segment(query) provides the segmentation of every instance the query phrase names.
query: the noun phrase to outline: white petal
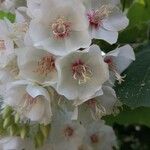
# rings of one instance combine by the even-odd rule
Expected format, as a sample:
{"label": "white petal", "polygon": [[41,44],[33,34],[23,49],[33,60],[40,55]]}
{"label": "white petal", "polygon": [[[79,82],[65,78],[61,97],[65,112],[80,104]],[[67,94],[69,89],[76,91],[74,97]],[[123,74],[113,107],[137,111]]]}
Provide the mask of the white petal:
{"label": "white petal", "polygon": [[103,86],[103,88],[102,88],[104,93],[102,93],[104,94],[94,99],[98,100],[98,103],[99,101],[101,105],[106,109],[106,113],[109,114],[113,113],[113,110],[115,103],[116,105],[117,99],[115,91],[110,87],[108,86]]}
{"label": "white petal", "polygon": [[71,49],[77,50],[81,48],[85,48],[89,47],[91,43],[91,39],[87,30],[83,30],[85,31],[72,31],[71,35],[67,38],[69,39],[66,39],[66,47],[69,52]]}
{"label": "white petal", "polygon": [[41,23],[37,20],[32,20],[30,24],[29,31],[29,32],[31,39],[35,42],[33,43],[37,43],[46,39],[49,38],[50,35],[48,31],[47,26]]}
{"label": "white petal", "polygon": [[[105,21],[116,29],[115,31],[120,31],[124,29],[128,26],[129,22],[128,18],[117,8],[114,8],[112,12],[107,19],[107,21]],[[106,25],[105,27],[107,27]]]}
{"label": "white petal", "polygon": [[25,114],[26,117],[30,119],[32,120],[30,121],[40,121],[42,118],[44,114],[45,105],[44,101],[43,101],[40,99],[36,101],[36,102],[32,107],[30,111]]}
{"label": "white petal", "polygon": [[111,44],[113,44],[117,42],[118,36],[118,32],[114,31],[107,30],[102,27],[101,28],[97,30],[93,29],[92,32],[92,37],[97,39],[101,39],[106,41]]}
{"label": "white petal", "polygon": [[40,86],[34,85],[28,85],[26,89],[26,90],[29,94],[30,95],[34,98],[38,96],[43,96],[47,99],[46,100],[50,101],[50,97],[48,91]]}

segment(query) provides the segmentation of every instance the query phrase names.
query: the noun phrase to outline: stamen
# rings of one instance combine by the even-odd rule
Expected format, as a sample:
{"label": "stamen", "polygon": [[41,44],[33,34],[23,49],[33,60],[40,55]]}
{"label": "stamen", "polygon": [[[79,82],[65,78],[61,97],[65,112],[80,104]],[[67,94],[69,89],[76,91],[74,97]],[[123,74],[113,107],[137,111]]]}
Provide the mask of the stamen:
{"label": "stamen", "polygon": [[96,29],[100,27],[102,25],[102,21],[106,18],[108,17],[111,12],[112,7],[109,5],[104,5],[100,7],[101,8],[97,10],[93,10],[87,13],[87,14],[89,21],[91,27]]}
{"label": "stamen", "polygon": [[115,76],[118,81],[118,84],[120,84],[125,81],[124,78],[126,78],[126,75],[122,76],[116,71],[114,69],[114,72]]}
{"label": "stamen", "polygon": [[49,73],[55,70],[55,60],[53,56],[49,54],[43,57],[38,61],[38,65],[35,71],[36,72],[40,74],[41,75],[47,76]]}
{"label": "stamen", "polygon": [[103,60],[108,64],[109,68],[109,70],[112,71],[116,78],[116,79],[120,85],[124,80],[125,82],[124,78],[126,77],[126,75],[122,76],[119,74],[117,70],[118,70],[116,64],[114,63],[112,58],[111,57],[107,57]]}
{"label": "stamen", "polygon": [[58,19],[53,23],[52,23],[51,27],[53,34],[56,39],[63,39],[69,36],[71,31],[71,23],[70,22],[65,20],[64,17],[62,17]]}
{"label": "stamen", "polygon": [[80,60],[77,60],[76,62],[72,64],[72,66],[73,78],[78,81],[78,84],[83,84],[87,82],[87,81],[91,79],[92,75],[92,72],[90,68]]}

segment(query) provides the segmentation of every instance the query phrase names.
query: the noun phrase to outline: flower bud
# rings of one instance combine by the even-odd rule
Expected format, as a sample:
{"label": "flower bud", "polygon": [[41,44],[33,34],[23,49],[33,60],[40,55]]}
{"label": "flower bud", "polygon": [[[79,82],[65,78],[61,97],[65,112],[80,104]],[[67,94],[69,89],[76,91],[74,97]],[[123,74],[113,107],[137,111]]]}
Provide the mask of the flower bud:
{"label": "flower bud", "polygon": [[17,130],[17,126],[14,124],[15,125],[11,125],[9,128],[9,132],[11,136],[14,136],[16,134]]}
{"label": "flower bud", "polygon": [[18,125],[20,118],[20,117],[18,113],[16,113],[14,117],[16,125],[17,123]]}
{"label": "flower bud", "polygon": [[40,130],[44,137],[45,138],[47,139],[48,138],[51,127],[50,123],[49,125],[44,126],[46,125],[42,125],[40,126]]}
{"label": "flower bud", "polygon": [[37,148],[42,147],[44,143],[44,137],[41,131],[39,130],[37,134],[35,136],[35,144]]}
{"label": "flower bud", "polygon": [[2,114],[2,118],[4,119],[11,115],[12,111],[13,112],[11,107],[9,106],[7,106],[3,109]]}
{"label": "flower bud", "polygon": [[3,128],[6,129],[7,128],[14,123],[13,117],[12,116],[5,118],[5,119],[3,123]]}
{"label": "flower bud", "polygon": [[26,138],[28,134],[29,128],[27,125],[23,125],[25,126],[21,127],[20,132],[20,136],[23,140],[24,139]]}

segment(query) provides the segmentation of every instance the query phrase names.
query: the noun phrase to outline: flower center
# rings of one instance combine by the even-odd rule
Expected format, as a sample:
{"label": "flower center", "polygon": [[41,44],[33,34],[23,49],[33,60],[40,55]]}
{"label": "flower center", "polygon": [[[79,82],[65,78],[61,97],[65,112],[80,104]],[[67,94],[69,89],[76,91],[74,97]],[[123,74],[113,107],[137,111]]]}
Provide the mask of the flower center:
{"label": "flower center", "polygon": [[2,51],[6,49],[5,42],[4,40],[0,40],[0,51]]}
{"label": "flower center", "polygon": [[76,62],[72,64],[72,66],[73,78],[78,81],[79,85],[80,84],[86,83],[89,79],[90,80],[92,76],[92,72],[90,68],[80,60],[77,60]]}
{"label": "flower center", "polygon": [[126,76],[121,76],[118,72],[117,66],[116,65],[113,61],[112,57],[108,56],[110,57],[106,56],[104,60],[108,65],[109,67],[109,69],[112,73],[113,71],[114,76],[115,74],[116,79],[120,85],[124,80],[124,78],[127,76],[125,75]]}
{"label": "flower center", "polygon": [[90,26],[93,28],[98,29],[100,26],[101,28],[102,22],[103,20],[108,17],[111,12],[110,8],[111,9],[112,8],[108,5],[104,5],[100,7],[101,8],[97,10],[93,10],[87,13],[88,18]]}
{"label": "flower center", "polygon": [[54,22],[51,26],[54,37],[58,39],[63,39],[69,36],[71,31],[71,24],[68,20],[67,22],[64,18],[60,18]]}
{"label": "flower center", "polygon": [[38,65],[35,71],[36,72],[40,74],[41,75],[47,76],[48,74],[54,70],[55,70],[55,58],[50,54],[47,55],[43,57],[38,61]]}
{"label": "flower center", "polygon": [[64,133],[65,137],[69,138],[73,136],[74,132],[74,129],[72,127],[68,126],[64,129]]}
{"label": "flower center", "polygon": [[93,144],[97,144],[99,142],[99,138],[97,134],[94,134],[90,136],[90,139]]}

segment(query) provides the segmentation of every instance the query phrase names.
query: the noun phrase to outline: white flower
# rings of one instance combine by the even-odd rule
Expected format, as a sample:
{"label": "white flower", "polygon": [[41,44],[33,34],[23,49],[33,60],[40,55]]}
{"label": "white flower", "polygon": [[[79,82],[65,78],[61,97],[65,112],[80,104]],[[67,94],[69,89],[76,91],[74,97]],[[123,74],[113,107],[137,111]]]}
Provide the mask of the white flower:
{"label": "white flower", "polygon": [[52,123],[53,127],[51,131],[51,136],[50,136],[52,143],[54,146],[54,150],[70,150],[75,150],[82,144],[83,138],[85,134],[85,129],[82,125],[75,121],[70,120],[71,116],[70,112],[62,110],[58,110],[55,116],[55,118],[53,118],[53,122]]}
{"label": "white flower", "polygon": [[[115,91],[110,87],[108,86],[104,86],[102,87],[103,93],[103,95],[96,97],[91,99],[86,102],[85,103],[87,109],[88,107],[88,111],[89,110],[91,114],[93,119],[95,120],[99,119],[103,116],[117,113],[118,112],[118,108],[117,107],[121,106],[121,102],[119,103],[118,99],[117,99]],[[81,110],[80,114],[81,113],[82,113],[86,115],[87,116],[90,114],[86,112],[83,111],[85,110]]]}
{"label": "white flower", "polygon": [[117,1],[107,0],[87,0],[85,3],[85,5],[87,9],[87,15],[89,22],[89,30],[91,34],[92,38],[101,39],[106,41],[111,44],[113,44],[117,42],[118,36],[118,31],[120,31],[127,27],[129,22],[127,18],[116,5],[118,2]]}
{"label": "white flower", "polygon": [[91,43],[91,39],[88,32],[88,24],[87,19],[85,15],[85,10],[83,5],[75,0],[70,1],[60,0],[57,1],[53,0],[46,0],[42,3],[41,8],[41,18],[35,19],[32,20],[30,26],[29,31],[31,38],[34,42],[34,46],[42,48],[46,50],[55,55],[65,55],[71,52],[81,48],[85,48],[89,46]]}
{"label": "white flower", "polygon": [[17,82],[10,83],[7,87],[6,92],[4,96],[4,103],[11,106],[20,114],[21,118],[25,119],[26,118],[32,120],[30,121],[35,121],[39,123],[43,123],[46,124],[50,123],[52,114],[51,109],[51,102],[49,94],[47,90],[39,86],[35,85],[28,84],[28,82],[22,81],[15,81]]}
{"label": "white flower", "polygon": [[80,104],[88,99],[101,89],[103,83],[108,80],[109,76],[109,73],[107,65],[103,60],[102,55],[101,57],[101,52],[98,46],[94,45],[95,46],[92,46],[88,49],[83,51],[79,51],[73,52],[70,54],[61,58],[56,61],[56,66],[58,73],[58,82],[57,87],[56,89],[59,94],[63,95],[67,98],[71,100],[79,100]]}
{"label": "white flower", "polygon": [[114,132],[112,128],[112,127],[105,125],[103,121],[100,120],[100,121],[95,122],[87,125],[87,135],[85,137],[85,142],[90,144],[89,145],[95,150],[113,150],[113,147],[117,146],[116,145],[116,137]]}
{"label": "white flower", "polygon": [[27,8],[27,13],[31,18],[40,17],[41,15],[41,3],[44,1],[40,0],[27,0],[27,6],[28,10]]}
{"label": "white flower", "polygon": [[19,49],[16,51],[17,55],[18,64],[20,72],[19,73],[19,77],[24,78],[24,79],[33,81],[37,82],[41,84],[52,84],[56,83],[57,79],[57,72],[55,67],[55,63],[56,57],[49,53],[49,52],[42,50],[31,47],[27,47],[25,48]]}
{"label": "white flower", "polygon": [[29,150],[34,150],[34,147],[32,143],[28,139],[24,139],[24,140],[19,137],[3,137],[5,138],[1,138],[0,141],[0,150],[24,150],[22,149]]}
{"label": "white flower", "polygon": [[124,80],[125,76],[122,77],[120,74],[135,60],[135,54],[132,47],[130,45],[126,45],[119,48],[116,48],[116,49],[108,53],[104,56],[104,61],[108,64],[111,76],[111,82],[114,83],[114,76],[116,80],[118,80],[119,84],[121,84]]}

